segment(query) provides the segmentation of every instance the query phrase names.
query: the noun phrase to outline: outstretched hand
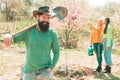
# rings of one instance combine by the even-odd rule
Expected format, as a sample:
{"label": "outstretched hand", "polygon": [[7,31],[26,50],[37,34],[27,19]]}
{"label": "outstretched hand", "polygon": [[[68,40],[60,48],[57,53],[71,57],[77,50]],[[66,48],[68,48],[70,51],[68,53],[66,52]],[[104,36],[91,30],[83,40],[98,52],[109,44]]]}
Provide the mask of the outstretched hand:
{"label": "outstretched hand", "polygon": [[91,26],[93,24],[89,21],[87,21],[87,25]]}

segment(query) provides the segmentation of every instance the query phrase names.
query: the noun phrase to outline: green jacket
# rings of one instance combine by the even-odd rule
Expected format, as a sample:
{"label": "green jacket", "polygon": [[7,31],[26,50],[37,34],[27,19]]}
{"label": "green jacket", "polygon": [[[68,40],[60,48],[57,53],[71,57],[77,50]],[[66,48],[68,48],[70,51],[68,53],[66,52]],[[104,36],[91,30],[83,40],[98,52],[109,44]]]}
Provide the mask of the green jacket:
{"label": "green jacket", "polygon": [[103,38],[106,38],[107,40],[107,46],[110,46],[110,42],[113,37],[113,29],[109,23],[107,30],[107,33],[105,34],[103,34]]}
{"label": "green jacket", "polygon": [[[34,71],[45,68],[46,67],[48,67],[52,69],[54,68],[57,62],[59,57],[60,51],[59,41],[57,35],[53,30],[49,30],[48,32],[42,32],[40,31],[35,27],[29,30],[19,34],[13,37],[13,41],[16,43],[17,42],[23,41],[25,42],[26,50],[26,62],[24,68],[24,72],[29,72]],[[53,55],[53,59],[51,59],[51,54],[50,56],[51,51],[52,49]]]}

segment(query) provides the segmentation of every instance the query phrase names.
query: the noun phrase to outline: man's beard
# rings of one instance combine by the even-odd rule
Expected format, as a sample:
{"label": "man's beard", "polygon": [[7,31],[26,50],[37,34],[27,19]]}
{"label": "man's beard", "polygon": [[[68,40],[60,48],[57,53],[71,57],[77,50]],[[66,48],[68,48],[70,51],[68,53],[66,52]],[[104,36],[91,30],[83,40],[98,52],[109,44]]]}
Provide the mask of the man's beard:
{"label": "man's beard", "polygon": [[38,20],[38,26],[41,31],[46,32],[49,30],[49,22],[43,21],[39,22]]}

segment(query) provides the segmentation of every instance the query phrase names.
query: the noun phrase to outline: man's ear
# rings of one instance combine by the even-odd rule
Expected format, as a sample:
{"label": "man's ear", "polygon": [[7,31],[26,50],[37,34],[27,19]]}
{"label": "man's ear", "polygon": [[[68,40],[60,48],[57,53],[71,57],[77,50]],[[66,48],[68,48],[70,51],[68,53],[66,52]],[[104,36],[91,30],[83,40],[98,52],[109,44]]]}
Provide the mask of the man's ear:
{"label": "man's ear", "polygon": [[36,15],[35,17],[38,21],[39,19],[39,15]]}

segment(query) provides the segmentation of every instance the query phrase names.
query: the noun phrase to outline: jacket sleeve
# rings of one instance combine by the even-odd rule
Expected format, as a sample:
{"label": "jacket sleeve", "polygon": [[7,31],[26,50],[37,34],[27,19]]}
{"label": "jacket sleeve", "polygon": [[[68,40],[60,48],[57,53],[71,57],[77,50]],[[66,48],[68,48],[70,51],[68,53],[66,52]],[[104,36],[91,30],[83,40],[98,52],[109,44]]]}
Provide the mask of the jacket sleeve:
{"label": "jacket sleeve", "polygon": [[89,28],[90,26],[92,33],[91,31],[90,43],[92,46],[93,42],[93,36],[94,38],[93,33],[94,35],[93,31],[96,30],[96,29],[92,23],[89,23]]}
{"label": "jacket sleeve", "polygon": [[22,41],[24,41],[26,36],[26,32],[21,32],[23,33],[18,34],[13,37],[13,42],[16,43]]}
{"label": "jacket sleeve", "polygon": [[58,61],[60,53],[60,49],[59,40],[56,33],[54,32],[52,32],[52,41],[53,39],[51,47],[52,48],[53,56],[52,62],[50,66],[48,66],[52,69],[53,69]]}
{"label": "jacket sleeve", "polygon": [[109,24],[107,31],[107,47],[110,46],[110,42],[112,38],[113,32],[112,34],[113,30],[112,28]]}

